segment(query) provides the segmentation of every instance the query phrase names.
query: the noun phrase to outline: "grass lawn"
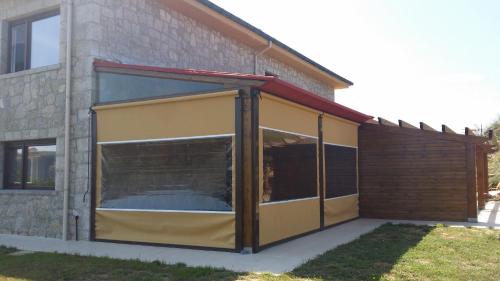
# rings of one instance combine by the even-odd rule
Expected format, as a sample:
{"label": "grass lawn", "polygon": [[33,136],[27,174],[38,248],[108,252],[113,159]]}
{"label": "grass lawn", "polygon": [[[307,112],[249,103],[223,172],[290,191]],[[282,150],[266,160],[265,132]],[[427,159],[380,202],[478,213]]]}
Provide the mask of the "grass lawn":
{"label": "grass lawn", "polygon": [[192,268],[181,265],[165,265],[158,262],[146,263],[135,261],[125,261],[103,258],[96,258],[57,254],[36,253],[17,256],[10,255],[15,249],[0,248],[0,280],[16,281],[21,280],[125,280],[253,280],[275,281],[296,280],[475,280],[500,280],[500,232],[495,230],[420,226],[387,224],[348,244],[339,247],[322,255],[287,274],[276,276],[266,274],[238,273],[220,269],[204,268]]}

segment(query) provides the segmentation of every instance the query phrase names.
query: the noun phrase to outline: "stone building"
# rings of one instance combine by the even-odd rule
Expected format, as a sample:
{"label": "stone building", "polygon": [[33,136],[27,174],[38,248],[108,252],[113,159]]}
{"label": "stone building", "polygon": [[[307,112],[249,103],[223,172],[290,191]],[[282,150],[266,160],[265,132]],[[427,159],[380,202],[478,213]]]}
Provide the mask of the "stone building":
{"label": "stone building", "polygon": [[[94,62],[98,60],[130,65],[138,65],[176,69],[197,69],[219,72],[275,76],[304,90],[334,102],[335,89],[350,87],[352,83],[208,1],[178,0],[0,0],[0,177],[3,181],[0,190],[0,233],[74,239],[91,239],[92,141],[91,107],[95,105],[98,85]],[[34,173],[33,168],[38,161],[35,156],[40,150],[54,159],[45,172]],[[53,173],[52,178],[38,175]]]}

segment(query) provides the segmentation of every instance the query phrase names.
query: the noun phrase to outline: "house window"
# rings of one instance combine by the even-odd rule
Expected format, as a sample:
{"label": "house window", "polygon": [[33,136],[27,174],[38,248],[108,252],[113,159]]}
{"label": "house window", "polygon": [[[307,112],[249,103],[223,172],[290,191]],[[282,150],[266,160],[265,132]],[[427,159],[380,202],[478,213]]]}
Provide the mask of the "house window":
{"label": "house window", "polygon": [[326,199],[357,194],[357,149],[355,148],[325,144],[324,148],[325,162],[325,175],[326,183],[325,181]]}
{"label": "house window", "polygon": [[309,198],[317,196],[317,139],[310,137],[302,136],[294,134],[275,131],[265,129],[263,133],[263,184],[262,203],[270,202]]}
{"label": "house window", "polygon": [[4,183],[6,188],[11,189],[54,189],[55,185],[55,169],[56,149],[55,140],[43,140],[45,141],[5,143],[5,162]]}
{"label": "house window", "polygon": [[195,139],[155,142],[112,144],[101,145],[101,196],[100,207],[111,209],[197,211],[233,211],[233,199],[232,190],[233,184],[232,137],[219,137],[217,138]]}
{"label": "house window", "polygon": [[15,72],[59,63],[59,46],[60,18],[59,11],[53,11],[28,18],[11,22],[9,30],[9,44],[10,48],[9,57],[9,72]]}

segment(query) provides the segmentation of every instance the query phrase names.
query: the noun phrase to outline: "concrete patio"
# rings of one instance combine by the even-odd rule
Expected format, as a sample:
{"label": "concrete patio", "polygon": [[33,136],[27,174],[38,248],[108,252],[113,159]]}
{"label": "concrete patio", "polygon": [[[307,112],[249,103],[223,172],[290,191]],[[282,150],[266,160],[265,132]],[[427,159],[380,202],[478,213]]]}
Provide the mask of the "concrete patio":
{"label": "concrete patio", "polygon": [[290,271],[305,262],[331,249],[356,239],[361,235],[369,232],[387,222],[398,223],[425,224],[432,225],[440,223],[454,227],[472,227],[500,229],[500,202],[488,202],[485,209],[479,214],[478,223],[456,222],[419,221],[359,219],[304,237],[264,250],[254,255],[245,255],[234,253],[148,246],[82,241],[62,241],[57,239],[8,235],[0,235],[0,245],[14,247],[20,250],[63,253],[124,259],[137,259],[143,261],[161,261],[168,264],[183,263],[189,266],[203,266],[218,267],[241,272],[268,272],[278,274]]}
{"label": "concrete patio", "polygon": [[143,261],[161,261],[168,264],[183,263],[189,266],[206,266],[224,268],[235,271],[244,272],[269,272],[278,274],[290,271],[306,261],[339,245],[347,243],[357,238],[361,235],[370,232],[387,221],[380,220],[358,219],[321,232],[304,237],[264,250],[255,255],[251,254],[245,255],[237,253],[148,246],[82,241],[62,241],[57,239],[8,235],[0,235],[0,245],[10,246],[22,250],[63,253],[85,255],[123,259],[137,259]]}
{"label": "concrete patio", "polygon": [[386,222],[399,223],[406,223],[420,225],[430,225],[443,224],[450,227],[462,227],[485,228],[496,229],[500,230],[500,201],[490,201],[486,203],[485,208],[479,212],[477,222],[463,222],[441,221],[425,221],[403,220],[389,220]]}

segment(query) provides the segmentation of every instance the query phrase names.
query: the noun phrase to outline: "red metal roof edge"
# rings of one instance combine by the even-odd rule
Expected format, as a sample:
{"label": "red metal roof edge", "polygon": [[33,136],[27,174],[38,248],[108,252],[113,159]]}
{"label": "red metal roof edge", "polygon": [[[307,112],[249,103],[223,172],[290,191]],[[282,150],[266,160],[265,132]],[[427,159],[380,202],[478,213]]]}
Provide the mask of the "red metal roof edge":
{"label": "red metal roof edge", "polygon": [[101,60],[94,60],[94,67],[100,67],[122,69],[129,69],[143,71],[147,71],[178,74],[189,75],[239,79],[256,80],[265,82],[259,89],[268,93],[299,104],[336,116],[359,123],[363,123],[369,120],[373,119],[373,117],[362,113],[312,93],[290,83],[273,76],[269,76],[249,74],[226,72],[192,69],[187,69],[167,68],[151,66],[125,64]]}
{"label": "red metal roof edge", "polygon": [[336,116],[340,117],[359,123],[363,123],[374,118],[371,116],[367,115],[345,106],[315,94],[283,80],[276,79],[267,82],[258,88],[264,91],[274,95],[299,104]]}

